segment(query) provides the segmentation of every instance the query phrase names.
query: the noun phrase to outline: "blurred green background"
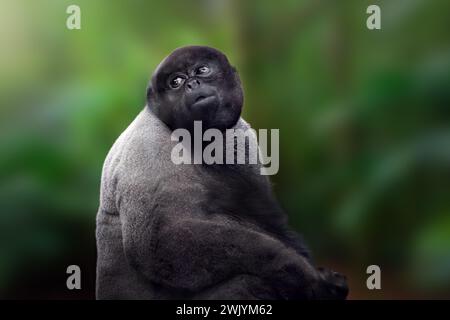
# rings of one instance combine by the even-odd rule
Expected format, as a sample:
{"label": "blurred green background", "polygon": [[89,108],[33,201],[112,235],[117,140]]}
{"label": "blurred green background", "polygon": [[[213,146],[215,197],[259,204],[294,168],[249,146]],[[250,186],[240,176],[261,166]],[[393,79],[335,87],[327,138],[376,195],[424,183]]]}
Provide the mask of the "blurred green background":
{"label": "blurred green background", "polygon": [[[102,163],[112,143],[144,106],[147,81],[159,61],[177,47],[194,44],[213,46],[225,52],[241,74],[245,92],[244,117],[256,128],[280,128],[280,171],[273,179],[275,190],[294,227],[303,233],[318,262],[348,275],[351,299],[405,298],[450,298],[450,0],[333,1],[301,0],[277,1],[174,1],[0,0],[0,297],[5,298],[94,298],[96,252],[94,234]],[[366,7],[371,4],[380,4],[382,12],[382,31],[369,31],[366,27]],[[66,290],[66,266],[78,264],[82,271],[82,291]],[[372,264],[380,265],[382,272],[382,290],[369,291],[366,287],[366,267]],[[71,3],[81,6],[81,30],[68,30],[66,9]]]}

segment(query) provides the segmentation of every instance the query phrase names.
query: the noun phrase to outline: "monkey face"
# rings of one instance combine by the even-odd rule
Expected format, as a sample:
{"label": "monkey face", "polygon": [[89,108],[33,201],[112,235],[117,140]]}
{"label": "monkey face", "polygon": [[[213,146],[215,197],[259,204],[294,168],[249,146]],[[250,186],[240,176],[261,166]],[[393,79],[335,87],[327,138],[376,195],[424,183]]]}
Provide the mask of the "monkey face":
{"label": "monkey face", "polygon": [[233,126],[240,117],[243,101],[243,94],[238,74],[234,68],[230,65],[225,55],[213,48],[198,46],[190,46],[177,49],[162,61],[153,74],[151,82],[147,92],[148,105],[155,114],[173,130],[179,128],[193,129],[193,121],[202,121],[203,129],[214,128],[224,130]]}

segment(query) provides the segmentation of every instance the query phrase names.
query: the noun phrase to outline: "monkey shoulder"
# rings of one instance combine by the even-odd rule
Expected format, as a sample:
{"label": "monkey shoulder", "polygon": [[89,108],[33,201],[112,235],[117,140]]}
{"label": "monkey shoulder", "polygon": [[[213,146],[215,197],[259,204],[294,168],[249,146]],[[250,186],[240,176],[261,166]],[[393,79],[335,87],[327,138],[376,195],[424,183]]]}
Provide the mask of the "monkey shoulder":
{"label": "monkey shoulder", "polygon": [[[171,131],[146,107],[119,137],[113,145],[105,160],[103,169],[101,187],[101,201],[103,208],[118,211],[120,204],[124,199],[128,202],[155,203],[185,206],[189,199],[193,201],[205,194],[203,178],[191,165],[175,165],[170,159],[171,151],[176,142],[170,140]],[[184,204],[179,203],[184,200]]]}

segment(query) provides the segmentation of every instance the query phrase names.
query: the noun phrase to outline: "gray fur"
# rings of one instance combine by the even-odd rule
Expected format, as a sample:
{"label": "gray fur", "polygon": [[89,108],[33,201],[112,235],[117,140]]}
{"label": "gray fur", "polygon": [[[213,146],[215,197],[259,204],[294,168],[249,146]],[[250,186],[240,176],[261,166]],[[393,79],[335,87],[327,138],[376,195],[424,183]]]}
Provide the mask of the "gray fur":
{"label": "gray fur", "polygon": [[[98,299],[259,299],[325,298],[335,297],[326,290],[322,274],[312,266],[297,236],[285,231],[286,219],[278,210],[271,194],[271,186],[266,177],[259,175],[258,167],[243,165],[218,170],[204,165],[174,165],[169,157],[175,142],[170,140],[171,130],[146,107],[115,142],[105,161],[102,174],[100,204],[98,213],[96,234],[98,251],[96,295]],[[244,129],[250,126],[241,118],[236,125]],[[239,203],[232,203],[239,197],[246,200]],[[243,209],[237,210],[236,205],[242,205]]]}

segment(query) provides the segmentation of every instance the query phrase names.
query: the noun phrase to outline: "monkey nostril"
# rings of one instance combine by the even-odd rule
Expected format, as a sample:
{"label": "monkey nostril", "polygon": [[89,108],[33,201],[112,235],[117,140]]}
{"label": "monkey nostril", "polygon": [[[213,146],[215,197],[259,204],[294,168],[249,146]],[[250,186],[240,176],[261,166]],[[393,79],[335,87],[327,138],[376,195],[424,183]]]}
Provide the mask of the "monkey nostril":
{"label": "monkey nostril", "polygon": [[196,88],[200,85],[200,82],[196,79],[192,79],[194,80],[189,81],[186,86],[187,86],[188,89],[192,90]]}

